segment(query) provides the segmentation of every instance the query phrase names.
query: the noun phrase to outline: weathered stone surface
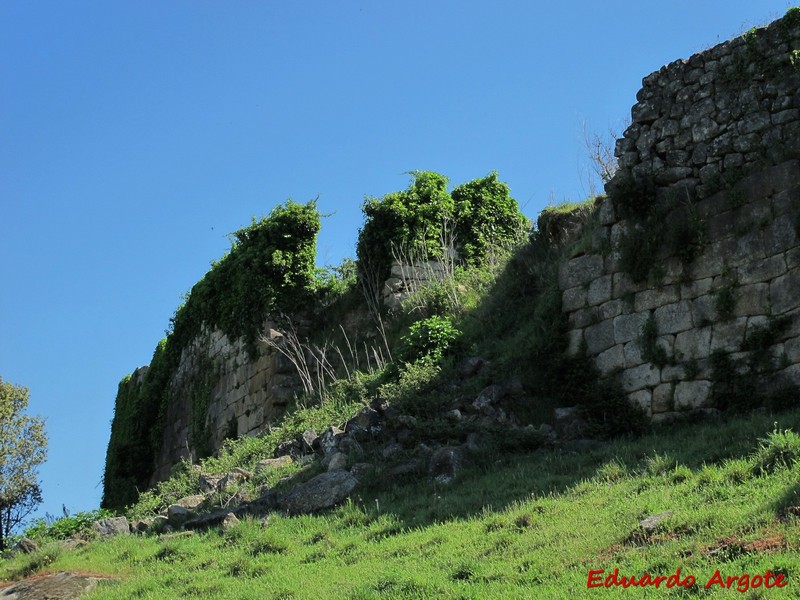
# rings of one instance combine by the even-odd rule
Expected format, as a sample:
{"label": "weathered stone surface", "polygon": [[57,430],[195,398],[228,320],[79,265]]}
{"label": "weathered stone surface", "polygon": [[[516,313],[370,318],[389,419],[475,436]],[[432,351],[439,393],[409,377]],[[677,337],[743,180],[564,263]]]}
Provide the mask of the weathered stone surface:
{"label": "weathered stone surface", "polygon": [[652,392],[648,389],[642,389],[628,395],[628,399],[632,406],[636,407],[642,410],[647,417],[652,417]]}
{"label": "weathered stone surface", "polygon": [[223,518],[221,524],[221,529],[223,533],[228,531],[240,523],[240,521],[236,515],[232,512],[228,512]]}
{"label": "weathered stone surface", "polygon": [[464,464],[464,453],[461,448],[453,447],[442,447],[435,451],[431,456],[429,464],[429,476],[435,481],[440,484],[446,485],[452,482],[463,468]]}
{"label": "weathered stone surface", "polygon": [[657,330],[661,334],[669,334],[678,333],[692,328],[692,321],[691,304],[687,301],[681,301],[663,306],[655,310],[653,314]]}
{"label": "weathered stone surface", "polygon": [[674,386],[670,383],[664,383],[657,386],[653,389],[652,397],[651,410],[653,414],[666,412],[672,410],[673,406],[673,400]]}
{"label": "weathered stone surface", "polygon": [[345,470],[347,466],[348,458],[346,454],[342,452],[334,452],[330,457],[328,464],[328,472],[339,471]]}
{"label": "weathered stone surface", "polygon": [[15,547],[18,550],[23,553],[28,554],[38,551],[39,545],[34,541],[26,537],[24,537],[18,541]]}
{"label": "weathered stone surface", "polygon": [[625,343],[637,339],[641,334],[642,328],[650,316],[650,312],[641,312],[617,316],[613,321],[614,335],[614,341],[617,343]]}
{"label": "weathered stone surface", "polygon": [[323,434],[320,439],[319,446],[325,456],[332,454],[336,450],[341,439],[346,435],[344,431],[337,427],[331,425]]}
{"label": "weathered stone surface", "polygon": [[623,390],[627,392],[634,392],[646,387],[652,387],[660,383],[660,370],[647,362],[637,367],[627,369],[622,373],[620,381]]}
{"label": "weathered stone surface", "polygon": [[107,537],[117,535],[126,535],[130,534],[130,528],[129,523],[125,517],[110,517],[96,521],[92,524],[92,528],[100,537]]}
{"label": "weathered stone surface", "polygon": [[588,355],[595,355],[609,348],[615,344],[614,329],[614,323],[610,320],[608,320],[589,327],[584,330],[584,336]]}
{"label": "weathered stone surface", "polygon": [[721,322],[714,324],[712,328],[712,333],[711,350],[721,349],[730,352],[734,352],[740,349],[743,342],[746,329],[747,317],[741,317],[729,321]]}
{"label": "weathered stone surface", "polygon": [[634,367],[642,364],[645,362],[641,352],[641,347],[638,341],[636,340],[624,344],[625,367],[628,368]]}
{"label": "weathered stone surface", "polygon": [[320,474],[304,483],[297,486],[280,500],[282,507],[290,514],[307,514],[331,507],[343,501],[357,487],[358,481],[351,473],[343,471]]}
{"label": "weathered stone surface", "polygon": [[595,362],[603,375],[608,374],[613,371],[625,367],[625,361],[624,348],[623,344],[618,344],[599,354],[596,359]]}
{"label": "weathered stone surface", "polygon": [[710,355],[711,341],[711,336],[712,332],[711,327],[704,327],[699,329],[692,329],[677,334],[674,346],[674,354],[677,360],[682,361],[705,358]]}
{"label": "weathered stone surface", "polygon": [[677,384],[675,388],[674,397],[674,404],[676,409],[695,409],[707,406],[708,400],[713,384],[709,381],[701,381],[684,381]]}
{"label": "weathered stone surface", "polygon": [[647,289],[636,293],[634,301],[634,311],[639,312],[648,311],[669,304],[676,302],[680,299],[679,287],[675,285],[669,285],[662,288],[652,289]]}
{"label": "weathered stone surface", "polygon": [[786,262],[782,254],[778,254],[767,258],[753,261],[739,267],[738,270],[738,283],[743,284],[767,282],[786,272]]}
{"label": "weathered stone surface", "polygon": [[738,286],[734,293],[735,303],[732,315],[737,316],[762,315],[767,313],[770,307],[769,296],[769,286],[765,283],[755,283],[753,284]]}
{"label": "weathered stone surface", "polygon": [[573,259],[562,265],[559,271],[559,284],[562,289],[574,288],[589,283],[603,274],[603,260],[601,255],[585,255]]}
{"label": "weathered stone surface", "polygon": [[589,285],[587,293],[587,301],[590,306],[596,306],[608,301],[611,299],[612,289],[612,275],[606,275],[598,278],[591,282]]}
{"label": "weathered stone surface", "polygon": [[568,338],[567,345],[567,354],[570,356],[575,356],[579,354],[584,343],[584,332],[581,328],[576,330],[570,330],[567,334]]}
{"label": "weathered stone surface", "polygon": [[176,528],[180,528],[190,517],[190,511],[184,506],[177,504],[173,504],[168,507],[167,512],[167,518],[170,525]]}
{"label": "weathered stone surface", "polygon": [[794,269],[773,280],[770,285],[770,297],[773,314],[781,314],[787,311],[800,306],[800,269]]}
{"label": "weathered stone surface", "polygon": [[17,582],[3,589],[0,595],[4,600],[76,600],[95,589],[99,584],[114,581],[110,578],[76,574],[65,572],[60,572],[55,574],[46,575]]}
{"label": "weathered stone surface", "polygon": [[667,511],[662,513],[651,515],[647,517],[639,523],[639,528],[648,533],[652,533],[656,531],[662,522],[673,516],[673,511]]}
{"label": "weathered stone surface", "polygon": [[562,295],[562,312],[569,312],[584,308],[587,304],[587,290],[583,287],[574,287],[564,291]]}

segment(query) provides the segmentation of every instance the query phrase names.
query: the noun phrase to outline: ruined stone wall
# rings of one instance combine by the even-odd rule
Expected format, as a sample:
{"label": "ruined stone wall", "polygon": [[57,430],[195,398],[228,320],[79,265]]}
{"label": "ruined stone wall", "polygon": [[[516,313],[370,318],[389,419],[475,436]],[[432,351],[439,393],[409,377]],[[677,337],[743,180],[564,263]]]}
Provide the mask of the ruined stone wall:
{"label": "ruined stone wall", "polygon": [[[621,168],[606,188],[609,196],[599,199],[581,251],[561,266],[559,277],[563,309],[569,320],[569,352],[591,356],[604,376],[616,378],[631,402],[641,407],[656,422],[682,411],[719,406],[740,374],[758,390],[770,391],[800,381],[800,48],[800,11],[790,11],[784,19],[681,61],[677,61],[646,77],[632,112],[632,123],[615,147]],[[649,276],[637,282],[628,270],[625,253],[648,252],[649,239],[659,239],[659,247],[650,257]],[[725,378],[719,366],[731,367]],[[686,235],[669,240],[676,230]]]}
{"label": "ruined stone wall", "polygon": [[[221,331],[204,329],[192,344],[183,349],[178,369],[170,383],[170,402],[167,412],[162,443],[151,485],[167,478],[172,467],[184,459],[196,459],[201,445],[211,452],[218,450],[227,437],[254,436],[264,431],[269,422],[282,415],[290,401],[301,391],[295,367],[285,356],[260,341],[253,350],[241,339],[231,340]],[[207,409],[207,416],[194,424],[194,411]],[[279,339],[282,335],[267,324],[265,330],[272,339]],[[205,439],[201,440],[194,439],[198,435]]]}

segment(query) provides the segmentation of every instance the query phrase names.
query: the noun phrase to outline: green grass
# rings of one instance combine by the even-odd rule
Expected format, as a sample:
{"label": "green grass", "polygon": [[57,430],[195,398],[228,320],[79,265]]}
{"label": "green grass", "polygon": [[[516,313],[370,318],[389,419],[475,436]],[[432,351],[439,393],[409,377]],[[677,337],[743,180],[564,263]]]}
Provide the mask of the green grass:
{"label": "green grass", "polygon": [[[737,597],[797,597],[800,586],[800,531],[797,518],[786,508],[800,505],[800,464],[796,461],[797,437],[786,429],[800,424],[800,410],[779,415],[760,415],[658,430],[637,439],[616,440],[582,453],[554,450],[481,457],[449,487],[439,487],[424,478],[393,482],[376,480],[356,490],[350,502],[324,515],[291,517],[271,514],[266,525],[250,519],[224,534],[214,531],[183,537],[128,537],[94,542],[77,550],[16,557],[0,564],[0,579],[19,577],[43,567],[51,571],[74,570],[114,575],[120,582],[91,592],[89,599],[172,598],[517,598],[729,596],[738,592],[702,589],[717,568],[724,576],[762,573],[767,569],[786,574],[789,586]],[[677,569],[698,579],[690,590],[660,588],[587,590],[588,571],[617,569],[622,575],[670,575]],[[637,524],[648,515],[673,511],[652,535],[639,532]]]}

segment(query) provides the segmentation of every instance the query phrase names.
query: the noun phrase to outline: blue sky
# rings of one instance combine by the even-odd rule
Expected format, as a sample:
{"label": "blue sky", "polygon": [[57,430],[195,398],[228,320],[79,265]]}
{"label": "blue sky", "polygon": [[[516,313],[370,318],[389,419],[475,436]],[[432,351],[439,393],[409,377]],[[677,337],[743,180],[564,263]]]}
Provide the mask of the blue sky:
{"label": "blue sky", "polygon": [[182,296],[230,246],[225,236],[289,198],[302,202],[316,198],[325,218],[319,240],[319,265],[336,264],[354,252],[363,199],[406,188],[411,170],[435,170],[458,184],[497,170],[531,219],[550,202],[585,199],[591,188],[582,131],[621,130],[644,75],[782,15],[792,1],[561,2],[499,1],[237,1],[224,3],[200,0],[144,1],[2,0],[0,14],[0,377],[31,390],[30,413],[45,416],[50,443],[48,462],[41,469],[45,501],[39,514],[96,509],[117,383],[137,366],[147,364]]}

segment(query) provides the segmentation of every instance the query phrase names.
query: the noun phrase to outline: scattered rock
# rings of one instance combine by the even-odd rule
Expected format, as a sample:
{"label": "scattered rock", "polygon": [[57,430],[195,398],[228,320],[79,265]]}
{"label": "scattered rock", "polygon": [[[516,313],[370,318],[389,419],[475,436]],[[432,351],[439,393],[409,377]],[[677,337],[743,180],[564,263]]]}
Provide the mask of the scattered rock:
{"label": "scattered rock", "polygon": [[639,523],[639,527],[645,532],[649,534],[654,532],[662,522],[670,517],[674,515],[673,511],[667,511],[662,513],[651,515],[647,517]]}
{"label": "scattered rock", "polygon": [[69,538],[62,543],[63,548],[66,550],[73,550],[85,547],[89,544],[86,540],[78,538]]}
{"label": "scattered rock", "polygon": [[199,489],[205,494],[213,493],[219,490],[219,482],[223,479],[223,475],[201,474],[199,476]]}
{"label": "scattered rock", "polygon": [[148,532],[152,530],[154,519],[150,518],[146,518],[144,519],[140,519],[134,522],[131,527],[133,532],[143,534]]}
{"label": "scattered rock", "polygon": [[355,418],[356,423],[365,430],[369,430],[374,426],[380,424],[381,418],[380,413],[375,409],[371,407],[364,407],[357,415]]}
{"label": "scattered rock", "polygon": [[126,535],[130,534],[130,527],[126,517],[111,517],[95,521],[92,525],[92,529],[101,537],[108,537],[116,535]]}
{"label": "scattered rock", "polygon": [[356,463],[351,467],[350,472],[354,477],[360,481],[364,478],[370,475],[374,470],[374,466],[369,463]]}
{"label": "scattered rock", "polygon": [[321,474],[304,483],[297,486],[283,498],[281,504],[289,514],[305,514],[331,507],[342,501],[351,493],[359,482],[351,473],[344,471],[338,471]]}
{"label": "scattered rock", "polygon": [[151,526],[150,531],[155,534],[160,534],[165,532],[170,525],[166,516],[162,515],[159,515],[153,518]]}
{"label": "scattered rock", "polygon": [[1,591],[0,596],[5,600],[48,600],[52,599],[67,600],[75,600],[93,590],[100,582],[114,582],[109,578],[87,576],[64,572],[51,575],[37,576],[15,583]]}
{"label": "scattered rock", "polygon": [[228,512],[222,520],[221,525],[221,529],[224,533],[228,531],[235,526],[241,522],[233,512]]}
{"label": "scattered rock", "polygon": [[438,483],[446,485],[452,482],[458,473],[463,467],[463,451],[457,447],[444,447],[435,451],[431,457],[429,465],[429,475]]}
{"label": "scattered rock", "polygon": [[345,432],[337,427],[331,426],[323,434],[320,439],[320,448],[325,456],[328,456],[338,449],[338,445],[340,441],[344,436]]}
{"label": "scattered rock", "polygon": [[458,374],[461,379],[467,379],[476,375],[489,363],[481,357],[470,357],[461,362],[458,368]]}
{"label": "scattered rock", "polygon": [[392,442],[384,446],[381,450],[381,455],[388,460],[394,459],[398,457],[402,454],[404,450],[402,445],[396,442]]}
{"label": "scattered rock", "polygon": [[274,458],[279,458],[285,456],[289,456],[295,459],[299,458],[303,453],[300,444],[295,440],[289,440],[278,445],[274,453]]}
{"label": "scattered rock", "polygon": [[363,454],[363,449],[361,445],[355,438],[349,435],[341,439],[339,446],[339,451],[351,456],[359,456]]}
{"label": "scattered rock", "polygon": [[330,458],[328,465],[328,472],[338,471],[342,471],[346,469],[348,459],[347,455],[342,452],[335,452]]}
{"label": "scattered rock", "polygon": [[170,525],[175,528],[179,528],[190,518],[190,511],[184,506],[177,504],[173,504],[168,507],[167,512],[167,518]]}
{"label": "scattered rock", "polygon": [[449,421],[455,423],[462,419],[462,415],[460,409],[454,409],[445,413],[445,418]]}
{"label": "scattered rock", "polygon": [[312,429],[308,429],[302,433],[298,440],[303,451],[307,453],[313,453],[319,448],[320,436]]}
{"label": "scattered rock", "polygon": [[289,465],[294,462],[293,458],[289,455],[284,455],[277,458],[265,459],[258,463],[255,470],[258,473],[265,470],[275,469]]}
{"label": "scattered rock", "polygon": [[493,384],[483,389],[472,403],[473,408],[479,411],[486,411],[486,409],[493,406],[506,395],[506,391],[502,385]]}
{"label": "scattered rock", "polygon": [[184,497],[175,502],[175,504],[182,506],[190,510],[194,510],[198,508],[202,503],[206,501],[206,496],[200,494]]}

